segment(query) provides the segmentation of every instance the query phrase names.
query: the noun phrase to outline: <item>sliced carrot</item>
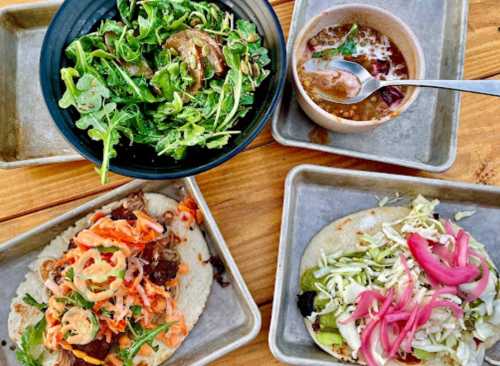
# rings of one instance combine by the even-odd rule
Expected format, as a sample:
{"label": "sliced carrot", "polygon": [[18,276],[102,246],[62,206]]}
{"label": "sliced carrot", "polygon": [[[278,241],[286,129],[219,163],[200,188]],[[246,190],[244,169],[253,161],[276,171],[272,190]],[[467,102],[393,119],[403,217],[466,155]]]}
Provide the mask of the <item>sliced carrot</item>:
{"label": "sliced carrot", "polygon": [[179,265],[178,272],[179,274],[184,275],[190,272],[188,271],[190,270],[188,264],[187,264],[183,262]]}
{"label": "sliced carrot", "polygon": [[119,359],[117,355],[113,353],[110,354],[109,353],[105,360],[105,365],[108,366],[123,366],[123,362]]}
{"label": "sliced carrot", "polygon": [[165,299],[161,297],[157,296],[153,302],[151,307],[154,312],[156,313],[160,313],[164,312],[167,306],[167,303]]}
{"label": "sliced carrot", "polygon": [[140,349],[138,353],[139,356],[147,357],[151,355],[153,352],[152,348],[148,344],[144,344]]}
{"label": "sliced carrot", "polygon": [[90,221],[91,223],[95,223],[100,219],[106,216],[102,211],[98,211],[90,218]]}
{"label": "sliced carrot", "polygon": [[119,339],[119,345],[121,349],[123,349],[129,347],[131,344],[132,343],[130,339],[127,335],[121,335]]}

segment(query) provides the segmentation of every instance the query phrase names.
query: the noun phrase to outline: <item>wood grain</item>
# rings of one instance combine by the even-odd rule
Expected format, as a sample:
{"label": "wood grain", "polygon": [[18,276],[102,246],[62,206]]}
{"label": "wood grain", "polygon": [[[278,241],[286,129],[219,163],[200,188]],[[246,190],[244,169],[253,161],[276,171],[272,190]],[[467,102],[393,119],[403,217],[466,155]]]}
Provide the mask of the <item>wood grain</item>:
{"label": "wood grain", "polygon": [[485,78],[500,73],[500,30],[499,32],[500,23],[499,4],[498,0],[472,0],[470,3],[470,8],[468,30],[468,43],[466,55],[466,61],[464,70],[466,79],[472,79]]}
{"label": "wood grain", "polygon": [[115,175],[111,175],[109,184],[105,186],[100,185],[98,176],[92,165],[86,162],[73,162],[73,163],[43,166],[0,171],[0,221],[23,215],[83,197],[107,190],[129,181],[129,179]]}
{"label": "wood grain", "polygon": [[271,316],[271,304],[268,304],[261,307],[260,309],[262,316],[262,329],[256,339],[246,346],[230,354],[211,364],[213,366],[245,366],[268,365],[283,365],[275,359],[269,350],[268,345],[268,332]]}
{"label": "wood grain", "polygon": [[17,236],[42,224],[67,212],[82,205],[87,202],[97,197],[99,195],[91,195],[62,204],[42,210],[3,222],[0,222],[0,243],[4,242]]}

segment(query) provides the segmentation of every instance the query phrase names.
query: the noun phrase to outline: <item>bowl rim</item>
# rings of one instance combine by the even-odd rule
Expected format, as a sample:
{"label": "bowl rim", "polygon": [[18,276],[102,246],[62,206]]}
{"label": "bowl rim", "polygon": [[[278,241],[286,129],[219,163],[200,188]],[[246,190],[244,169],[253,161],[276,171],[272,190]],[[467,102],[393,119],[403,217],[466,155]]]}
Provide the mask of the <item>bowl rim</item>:
{"label": "bowl rim", "polygon": [[[246,138],[233,148],[215,159],[205,164],[190,168],[182,169],[172,172],[161,173],[152,171],[146,172],[140,169],[115,166],[111,158],[108,171],[124,176],[148,180],[156,180],[175,179],[194,176],[214,168],[226,162],[240,153],[255,140],[269,121],[280,101],[283,94],[288,66],[285,35],[277,14],[268,0],[258,0],[266,7],[272,19],[274,30],[277,34],[276,59],[281,60],[278,71],[278,82],[268,106],[252,132]],[[70,6],[71,0],[65,0],[52,19],[44,37],[39,62],[40,66],[38,75],[44,100],[54,123],[67,142],[73,147],[87,160],[99,167],[103,160],[95,156],[81,143],[81,139],[74,135],[66,125],[64,118],[56,117],[59,110],[58,102],[54,100],[52,92],[49,59],[49,44],[54,32],[53,24],[60,21],[63,17],[66,8]],[[216,3],[221,1],[217,0],[208,0]]]}
{"label": "bowl rim", "polygon": [[[390,12],[380,7],[371,5],[355,3],[339,5],[326,9],[308,21],[295,38],[292,50],[291,63],[293,78],[295,88],[307,104],[321,117],[328,120],[331,123],[361,130],[366,130],[367,126],[375,128],[396,118],[406,111],[416,100],[420,92],[420,88],[415,87],[413,94],[401,107],[389,115],[379,119],[364,121],[356,121],[340,117],[327,112],[314,102],[305,90],[298,75],[298,58],[297,56],[299,44],[306,35],[306,34],[319,20],[333,12],[346,9],[363,9],[380,14],[385,17],[389,18],[403,30],[407,35],[416,52],[416,58],[420,64],[420,70],[417,70],[416,79],[423,79],[425,76],[426,68],[425,55],[422,47],[416,35],[413,31],[402,19]],[[322,124],[324,128],[328,128]]]}

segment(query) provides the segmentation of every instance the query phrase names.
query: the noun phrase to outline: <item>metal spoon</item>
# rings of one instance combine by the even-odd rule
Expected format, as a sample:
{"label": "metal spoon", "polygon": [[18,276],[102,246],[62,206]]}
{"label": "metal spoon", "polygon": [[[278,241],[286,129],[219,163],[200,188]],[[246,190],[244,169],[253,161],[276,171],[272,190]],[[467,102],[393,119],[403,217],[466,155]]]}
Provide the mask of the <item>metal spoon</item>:
{"label": "metal spoon", "polygon": [[317,61],[312,59],[305,63],[306,69],[313,69],[319,71],[330,71],[339,70],[348,72],[354,75],[359,79],[361,86],[359,93],[354,97],[350,98],[340,99],[328,94],[317,91],[318,96],[327,101],[343,104],[355,104],[367,98],[376,91],[387,86],[413,86],[437,88],[476,93],[494,96],[500,96],[500,81],[496,80],[393,80],[389,81],[379,80],[375,78],[363,67],[360,64],[343,60]]}

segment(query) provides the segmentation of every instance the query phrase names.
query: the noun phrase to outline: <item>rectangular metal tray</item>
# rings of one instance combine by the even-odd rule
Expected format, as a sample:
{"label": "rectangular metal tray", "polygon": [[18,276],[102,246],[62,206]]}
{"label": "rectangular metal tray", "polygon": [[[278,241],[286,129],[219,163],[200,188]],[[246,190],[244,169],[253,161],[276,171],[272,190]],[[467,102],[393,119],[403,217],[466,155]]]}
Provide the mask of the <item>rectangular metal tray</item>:
{"label": "rectangular metal tray", "polygon": [[308,244],[321,229],[330,223],[352,213],[378,206],[378,197],[393,196],[397,191],[405,199],[393,205],[404,205],[418,194],[442,200],[437,211],[444,217],[453,217],[454,213],[465,210],[477,210],[472,217],[460,221],[460,225],[471,232],[479,241],[486,245],[488,251],[496,265],[500,265],[500,254],[497,241],[500,234],[500,188],[394,175],[337,169],[308,165],[302,165],[289,172],[286,182],[275,291],[269,339],[270,348],[276,358],[288,364],[317,366],[340,365],[333,358],[316,347],[305,328],[303,319],[298,310],[296,301],[299,290],[299,269],[303,253]]}
{"label": "rectangular metal tray", "polygon": [[2,59],[0,66],[0,168],[4,169],[53,163],[81,160],[81,156],[71,149],[57,129],[50,116],[42,96],[38,74],[40,51],[46,29],[53,15],[57,10],[62,2],[57,0],[7,6],[0,9],[0,52]]}
{"label": "rectangular metal tray", "polygon": [[[199,189],[193,177],[182,180],[152,182],[134,181],[42,225],[18,237],[0,245],[0,277],[2,281],[0,288],[0,340],[8,340],[7,319],[11,300],[18,286],[24,279],[29,264],[48,242],[80,218],[108,203],[124,198],[130,193],[141,189],[147,192],[161,193],[178,200],[188,195],[194,198],[202,212],[204,217],[203,231],[208,242],[211,253],[218,256],[224,261],[228,274],[228,280],[232,284],[224,289],[214,281],[207,305],[200,319],[187,339],[171,359],[164,365],[205,365],[229,352],[234,350],[251,341],[259,333],[261,326],[261,316],[258,308],[251,296],[239,271]],[[7,347],[0,347],[0,366],[17,366],[14,352]]]}
{"label": "rectangular metal tray", "polygon": [[[458,124],[460,109],[460,93],[441,90],[422,89],[417,101],[401,116],[369,133],[355,134],[341,134],[320,130],[325,139],[311,139],[310,134],[318,128],[299,108],[293,89],[290,69],[281,105],[274,114],[272,129],[274,138],[281,144],[338,154],[436,172],[444,171],[451,167],[456,158]],[[412,28],[423,47],[427,66],[426,79],[462,79],[467,29],[468,0],[360,0],[356,2],[378,6],[390,11],[404,21]],[[326,9],[336,5],[352,3],[350,0],[296,0],[293,18],[288,41],[288,57],[290,57],[296,36],[308,20]]]}

